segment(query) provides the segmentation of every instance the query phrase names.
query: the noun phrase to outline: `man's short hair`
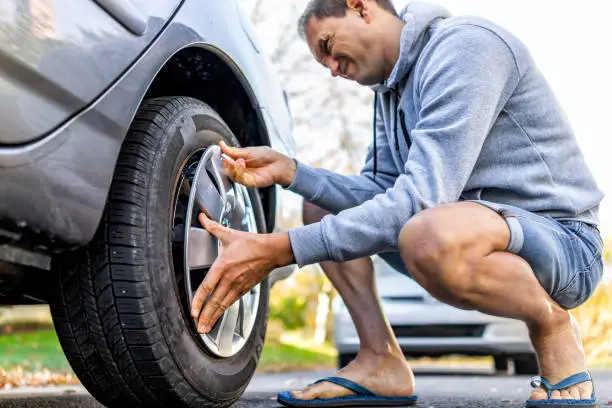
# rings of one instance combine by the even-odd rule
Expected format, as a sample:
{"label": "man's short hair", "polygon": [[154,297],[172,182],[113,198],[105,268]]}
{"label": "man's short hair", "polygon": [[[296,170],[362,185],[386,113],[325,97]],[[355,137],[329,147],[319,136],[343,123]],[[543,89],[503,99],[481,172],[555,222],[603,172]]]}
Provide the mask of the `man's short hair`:
{"label": "man's short hair", "polygon": [[[330,17],[344,17],[348,8],[346,0],[311,0],[306,7],[298,22],[298,32],[301,38],[306,39],[306,27],[311,18],[315,17],[319,19]],[[391,0],[375,0],[378,5],[397,17],[397,13],[393,5]]]}

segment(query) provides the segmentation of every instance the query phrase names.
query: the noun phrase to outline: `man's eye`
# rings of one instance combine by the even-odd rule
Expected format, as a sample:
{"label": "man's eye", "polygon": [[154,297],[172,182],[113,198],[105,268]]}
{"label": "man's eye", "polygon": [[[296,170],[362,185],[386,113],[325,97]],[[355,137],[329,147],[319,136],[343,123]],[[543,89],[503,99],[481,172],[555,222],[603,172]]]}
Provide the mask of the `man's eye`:
{"label": "man's eye", "polygon": [[330,54],[329,39],[326,39],[324,42],[324,50],[327,55],[331,55]]}

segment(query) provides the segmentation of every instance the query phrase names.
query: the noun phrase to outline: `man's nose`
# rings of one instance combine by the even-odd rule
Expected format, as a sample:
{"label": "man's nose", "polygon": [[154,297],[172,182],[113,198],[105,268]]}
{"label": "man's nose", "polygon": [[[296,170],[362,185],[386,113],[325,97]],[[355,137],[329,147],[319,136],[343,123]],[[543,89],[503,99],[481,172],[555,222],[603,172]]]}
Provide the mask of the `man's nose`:
{"label": "man's nose", "polygon": [[330,56],[327,56],[323,58],[321,62],[327,67],[330,69],[330,72],[333,77],[335,77],[339,75],[339,62]]}
{"label": "man's nose", "polygon": [[332,77],[337,77],[339,74],[339,63],[335,60],[332,59],[329,64],[329,66],[331,73]]}

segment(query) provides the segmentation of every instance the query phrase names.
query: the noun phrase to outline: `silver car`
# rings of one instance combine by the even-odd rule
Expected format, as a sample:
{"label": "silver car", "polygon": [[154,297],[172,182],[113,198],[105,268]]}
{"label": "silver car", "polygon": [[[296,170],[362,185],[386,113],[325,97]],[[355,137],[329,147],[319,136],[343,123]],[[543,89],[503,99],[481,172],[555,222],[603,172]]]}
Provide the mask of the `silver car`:
{"label": "silver car", "polygon": [[87,390],[106,406],[139,407],[165,406],[230,407],[245,389],[256,369],[266,333],[269,286],[292,269],[278,270],[229,308],[210,333],[200,336],[188,312],[192,295],[216,258],[219,244],[196,221],[201,210],[221,223],[245,231],[269,232],[283,230],[286,220],[279,218],[283,192],[281,188],[247,189],[228,180],[220,165],[219,140],[238,146],[268,145],[285,154],[294,154],[288,103],[275,74],[253,33],[252,25],[235,0],[21,0],[0,2],[0,276],[0,305],[49,303],[58,337],[70,364]]}
{"label": "silver car", "polygon": [[[515,374],[538,374],[537,360],[530,342],[526,325],[521,321],[491,316],[475,311],[461,310],[437,301],[414,281],[398,273],[379,257],[373,256],[378,290],[383,310],[406,357],[438,357],[448,355],[493,356],[496,370],[502,372],[508,370],[512,362]],[[334,299],[333,307],[334,319],[334,340],[338,353],[338,366],[342,367],[349,363],[356,355],[359,349],[359,341],[355,327],[340,296]]]}

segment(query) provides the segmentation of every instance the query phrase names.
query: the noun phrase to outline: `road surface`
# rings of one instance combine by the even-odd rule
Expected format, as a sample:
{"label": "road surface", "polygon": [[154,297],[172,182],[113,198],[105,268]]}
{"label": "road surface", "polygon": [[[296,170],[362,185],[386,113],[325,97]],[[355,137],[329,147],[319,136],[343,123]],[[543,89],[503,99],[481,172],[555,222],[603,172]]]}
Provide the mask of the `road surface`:
{"label": "road surface", "polygon": [[[481,369],[460,368],[442,369],[438,367],[435,371],[425,368],[415,369],[417,380],[417,388],[420,399],[419,407],[430,408],[459,408],[463,407],[478,408],[518,408],[524,406],[524,400],[530,389],[528,376],[517,376],[495,375]],[[0,392],[0,407],[5,408],[102,408],[82,387],[61,387],[40,389],[20,389]],[[282,407],[276,401],[277,391],[299,388],[319,378],[333,374],[333,371],[258,375],[254,377],[245,394],[233,408],[274,408]],[[598,394],[600,408],[612,407],[612,370],[593,370],[593,375]]]}

